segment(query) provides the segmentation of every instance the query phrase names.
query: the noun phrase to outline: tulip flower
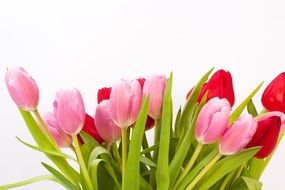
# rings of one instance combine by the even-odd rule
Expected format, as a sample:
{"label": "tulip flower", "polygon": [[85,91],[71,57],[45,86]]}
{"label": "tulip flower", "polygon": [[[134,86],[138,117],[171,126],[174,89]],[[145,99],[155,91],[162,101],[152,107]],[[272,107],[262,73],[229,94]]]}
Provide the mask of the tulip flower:
{"label": "tulip flower", "polygon": [[57,119],[62,130],[66,133],[73,136],[77,135],[82,129],[84,125],[85,121],[85,109],[82,97],[79,91],[75,88],[70,88],[72,89],[62,89],[57,92],[55,101],[54,102],[54,112]]}
{"label": "tulip flower", "polygon": [[275,113],[267,113],[263,115],[265,116],[259,118],[258,123],[257,129],[253,137],[249,143],[247,144],[247,148],[259,146],[261,146],[261,148],[257,154],[256,153],[255,157],[262,159],[267,157],[274,149],[276,145],[278,138],[281,126],[281,118],[279,114],[276,115],[272,115]]}
{"label": "tulip flower", "polygon": [[[213,98],[213,97],[226,98],[233,107],[235,100],[235,98],[233,86],[232,79],[231,75],[229,71],[219,70],[218,71],[214,73],[207,83],[205,83],[202,89],[198,98],[198,101],[199,103],[207,91],[208,92],[207,97],[207,101]],[[193,89],[192,89],[188,92],[187,97],[188,98],[189,97]]]}
{"label": "tulip flower", "polygon": [[5,78],[7,87],[11,97],[18,107],[23,110],[28,111],[35,111],[37,108],[39,100],[39,92],[38,87],[36,83],[33,79],[24,69],[19,67],[14,67],[16,68],[9,69],[6,73]]}
{"label": "tulip flower", "polygon": [[284,72],[280,74],[267,86],[262,96],[262,103],[265,108],[269,111],[280,111],[284,113],[285,113],[285,72]]}
{"label": "tulip flower", "polygon": [[[105,100],[109,100],[110,99],[111,89],[112,91],[111,87],[104,87],[102,88],[98,91],[97,95],[98,105],[101,101]],[[153,118],[152,118],[148,115],[145,128],[146,131],[154,127],[155,122]],[[142,90],[144,85],[145,80],[144,78],[140,78],[136,80],[140,83]]]}
{"label": "tulip flower", "polygon": [[148,95],[149,97],[149,110],[148,114],[155,120],[159,118],[161,113],[163,99],[165,87],[166,85],[166,77],[164,76],[157,75],[153,75],[151,76],[145,80],[143,88],[143,91],[144,95]]}
{"label": "tulip flower", "polygon": [[97,94],[97,102],[99,103],[104,100],[109,100],[110,98],[111,91],[111,87],[106,87],[99,89],[99,90]]}
{"label": "tulip flower", "polygon": [[229,120],[231,108],[230,103],[225,98],[221,99],[220,99],[216,97],[208,101],[201,110],[197,118],[195,130],[195,134],[197,141],[201,144],[210,144],[214,142],[220,138],[228,127]]}
{"label": "tulip flower", "polygon": [[70,135],[67,134],[62,131],[55,116],[52,112],[48,112],[43,115],[43,119],[48,129],[55,140],[58,146],[63,148],[66,147],[70,147],[72,143],[72,139]]}
{"label": "tulip flower", "polygon": [[138,114],[140,110],[142,99],[142,92],[141,87],[138,81],[134,80],[132,81],[120,80],[122,81],[112,87],[112,91],[110,97],[110,114],[112,119],[116,125],[122,128],[124,128],[128,127],[134,123],[136,121]]}
{"label": "tulip flower", "polygon": [[111,118],[110,113],[110,100],[103,100],[103,101],[99,103],[96,109],[95,118],[94,116],[96,127],[96,128],[101,137],[107,142],[111,143],[115,142],[119,139],[121,138],[121,128],[120,128],[115,124]]}
{"label": "tulip flower", "polygon": [[247,114],[241,117],[236,121],[234,122],[232,126],[228,128],[222,137],[221,140],[219,147],[220,153],[224,155],[231,155],[237,153],[243,149],[249,143],[253,136],[255,132],[257,127],[257,122],[251,115]]}
{"label": "tulip flower", "polygon": [[95,125],[94,118],[87,114],[85,114],[85,121],[82,131],[83,131],[89,135],[93,138],[99,143],[102,144],[104,141],[104,139],[102,138],[97,130],[97,129]]}

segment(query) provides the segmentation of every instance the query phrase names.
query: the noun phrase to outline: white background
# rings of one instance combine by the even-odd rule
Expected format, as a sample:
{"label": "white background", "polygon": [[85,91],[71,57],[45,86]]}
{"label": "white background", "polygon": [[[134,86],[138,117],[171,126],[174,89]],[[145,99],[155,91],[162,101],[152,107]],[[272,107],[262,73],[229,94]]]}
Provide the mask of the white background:
{"label": "white background", "polygon": [[[93,115],[95,110],[97,89],[105,85],[110,85],[121,78],[134,78],[148,75],[152,73],[160,73],[168,75],[170,71],[174,71],[174,87],[173,92],[175,108],[184,103],[186,92],[192,87],[202,74],[214,66],[218,69],[222,68],[232,71],[236,94],[236,105],[260,82],[264,80],[266,84],[285,68],[285,0],[214,0],[174,0],[146,1],[125,0],[121,1],[115,0],[68,1],[52,0],[43,1],[0,0],[0,144],[1,148],[0,159],[0,184],[8,183],[46,173],[41,166],[40,161],[48,161],[41,154],[25,147],[16,140],[14,136],[18,136],[28,141],[33,142],[14,104],[8,95],[4,80],[4,75],[6,68],[16,65],[25,67],[36,80],[40,89],[40,111],[51,110],[55,91],[61,87],[77,86],[82,92],[88,112]],[[285,185],[284,175],[285,167],[285,142],[283,141],[262,179],[264,183],[264,190],[282,190]],[[48,182],[44,182],[18,189],[35,189],[48,190],[63,189],[57,185]],[[260,104],[261,91],[255,99],[256,104]]]}

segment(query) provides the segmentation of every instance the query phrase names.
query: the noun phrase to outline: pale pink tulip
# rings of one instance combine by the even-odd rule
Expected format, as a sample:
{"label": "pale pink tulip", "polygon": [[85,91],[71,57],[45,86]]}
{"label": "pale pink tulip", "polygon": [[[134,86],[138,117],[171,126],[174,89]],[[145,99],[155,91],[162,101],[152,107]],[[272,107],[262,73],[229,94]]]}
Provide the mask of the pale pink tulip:
{"label": "pale pink tulip", "polygon": [[96,109],[95,117],[95,125],[97,130],[99,134],[106,142],[110,142],[112,143],[116,141],[121,138],[121,128],[120,128],[115,124],[111,118],[110,113],[110,100],[102,100],[98,105]]}
{"label": "pale pink tulip", "polygon": [[255,133],[257,126],[257,122],[251,115],[247,114],[241,117],[236,121],[234,122],[232,126],[227,129],[221,140],[219,147],[220,153],[224,155],[231,155],[237,153],[243,149],[250,141]]}
{"label": "pale pink tulip", "polygon": [[65,133],[62,130],[59,125],[57,120],[55,116],[52,112],[48,112],[43,115],[43,119],[48,129],[52,135],[56,142],[58,146],[64,148],[64,147],[68,147],[72,144],[72,140],[71,136]]}
{"label": "pale pink tulip", "polygon": [[143,91],[144,95],[148,95],[149,97],[149,115],[154,119],[158,119],[160,116],[162,107],[164,92],[166,84],[166,77],[162,75],[152,75],[146,79],[144,84]]}
{"label": "pale pink tulip", "polygon": [[231,106],[227,99],[223,98],[224,99],[220,99],[218,97],[214,98],[213,98],[206,103],[201,110],[196,121],[195,134],[197,141],[202,144],[210,144],[214,142],[220,138],[228,127],[229,119],[231,108]]}
{"label": "pale pink tulip", "polygon": [[57,119],[62,130],[66,133],[70,135],[77,135],[82,129],[84,125],[85,119],[85,109],[82,97],[79,91],[80,90],[74,89],[76,88],[73,88],[69,89],[62,89],[57,92],[55,101],[54,102],[54,112]]}
{"label": "pale pink tulip", "polygon": [[36,83],[30,75],[22,68],[18,67],[13,67],[15,68],[9,69],[6,73],[5,78],[7,87],[10,94],[10,95],[19,108],[26,111],[32,111],[36,110],[38,105],[39,99],[39,92],[38,87]]}
{"label": "pale pink tulip", "polygon": [[128,81],[124,80],[121,80],[120,82],[112,87],[112,91],[110,97],[110,114],[112,119],[116,125],[122,128],[125,128],[131,126],[136,120],[141,107],[142,97],[142,90],[140,84],[137,80]]}

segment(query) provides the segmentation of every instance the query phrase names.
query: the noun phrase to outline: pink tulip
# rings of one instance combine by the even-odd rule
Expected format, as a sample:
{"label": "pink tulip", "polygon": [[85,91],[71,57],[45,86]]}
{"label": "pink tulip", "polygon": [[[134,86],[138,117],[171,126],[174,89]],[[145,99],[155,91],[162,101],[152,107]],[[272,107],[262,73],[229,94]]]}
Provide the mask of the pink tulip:
{"label": "pink tulip", "polygon": [[96,109],[95,120],[95,125],[97,130],[99,134],[106,142],[110,142],[112,143],[116,141],[121,138],[121,128],[120,128],[115,124],[111,118],[110,113],[110,100],[103,100],[103,101],[99,103]]}
{"label": "pink tulip", "polygon": [[247,114],[246,114],[233,123],[233,125],[227,129],[221,140],[221,142],[219,146],[220,153],[224,155],[231,155],[236,153],[242,150],[250,141],[255,133],[257,126],[257,122],[251,115]]}
{"label": "pink tulip", "polygon": [[149,95],[149,115],[154,119],[158,119],[160,116],[161,111],[165,87],[166,85],[166,77],[164,76],[157,75],[153,75],[146,79],[144,84],[143,91],[144,95]]}
{"label": "pink tulip", "polygon": [[110,114],[112,119],[116,125],[122,128],[124,128],[128,127],[133,124],[136,120],[141,107],[142,97],[142,92],[140,84],[137,80],[128,81],[124,80],[120,80],[122,81],[112,87],[112,91],[110,97]]}
{"label": "pink tulip", "polygon": [[27,111],[32,111],[36,110],[38,105],[39,99],[39,91],[36,83],[30,75],[22,68],[18,67],[14,67],[14,68],[8,70],[5,77],[8,90],[13,100],[17,105],[20,109]]}
{"label": "pink tulip", "polygon": [[48,112],[43,115],[43,119],[48,129],[52,135],[56,142],[58,146],[64,148],[64,147],[68,147],[72,144],[72,140],[71,136],[70,136],[62,131],[54,114],[50,112]]}
{"label": "pink tulip", "polygon": [[214,142],[220,138],[228,127],[229,119],[231,108],[231,106],[227,99],[223,98],[224,99],[218,99],[220,98],[216,97],[208,101],[201,110],[198,116],[195,129],[195,135],[198,142],[202,144],[210,144]]}
{"label": "pink tulip", "polygon": [[85,109],[82,97],[80,93],[77,89],[73,88],[69,89],[62,89],[57,92],[55,101],[54,102],[54,112],[57,119],[62,130],[66,133],[70,135],[77,135],[82,129],[84,125],[85,119]]}

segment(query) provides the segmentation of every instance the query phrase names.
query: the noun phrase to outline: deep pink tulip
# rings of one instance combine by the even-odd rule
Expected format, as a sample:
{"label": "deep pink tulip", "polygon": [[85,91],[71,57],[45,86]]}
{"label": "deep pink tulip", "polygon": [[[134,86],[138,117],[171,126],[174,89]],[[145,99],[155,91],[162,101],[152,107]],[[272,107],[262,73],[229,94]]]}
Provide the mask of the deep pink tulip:
{"label": "deep pink tulip", "polygon": [[257,126],[257,122],[256,121],[251,115],[247,114],[241,117],[236,121],[234,122],[232,126],[228,128],[222,137],[219,147],[220,153],[224,155],[231,155],[237,153],[243,149],[249,143],[256,131]]}
{"label": "deep pink tulip", "polygon": [[131,126],[136,120],[141,107],[142,99],[142,92],[140,84],[137,80],[128,81],[124,80],[121,80],[120,82],[112,87],[112,91],[110,97],[110,109],[111,117],[115,124],[120,127],[122,128]]}
{"label": "deep pink tulip", "polygon": [[57,92],[55,101],[54,102],[54,112],[62,130],[66,133],[70,135],[77,135],[82,129],[84,125],[85,119],[85,109],[82,97],[78,89],[74,88],[70,88],[72,89],[62,89]]}
{"label": "deep pink tulip", "polygon": [[58,146],[64,148],[64,147],[68,147],[72,144],[72,140],[71,136],[65,133],[62,130],[59,125],[57,120],[55,116],[52,112],[48,112],[43,115],[43,119],[48,129],[52,135],[56,142]]}
{"label": "deep pink tulip", "polygon": [[7,87],[10,94],[10,95],[19,108],[26,111],[32,111],[36,110],[38,105],[39,99],[39,92],[38,87],[36,83],[30,75],[22,68],[18,67],[13,67],[15,68],[9,69],[6,73],[5,78]]}
{"label": "deep pink tulip", "polygon": [[111,118],[110,113],[110,100],[103,100],[103,101],[99,103],[96,109],[95,117],[95,125],[97,130],[99,134],[106,142],[110,142],[112,143],[116,141],[121,138],[121,128],[120,128],[115,124]]}
{"label": "deep pink tulip", "polygon": [[220,138],[228,127],[229,120],[231,108],[231,106],[227,99],[223,98],[222,100],[216,97],[208,101],[201,110],[196,121],[195,134],[197,141],[202,144],[210,144],[214,142]]}
{"label": "deep pink tulip", "polygon": [[151,76],[145,80],[143,88],[143,91],[144,95],[148,95],[149,97],[149,114],[153,119],[157,119],[160,117],[162,106],[163,99],[165,87],[166,85],[166,77],[161,75],[153,75]]}

